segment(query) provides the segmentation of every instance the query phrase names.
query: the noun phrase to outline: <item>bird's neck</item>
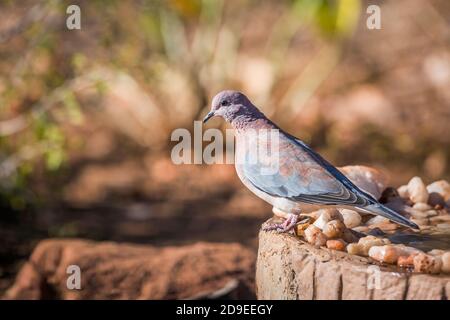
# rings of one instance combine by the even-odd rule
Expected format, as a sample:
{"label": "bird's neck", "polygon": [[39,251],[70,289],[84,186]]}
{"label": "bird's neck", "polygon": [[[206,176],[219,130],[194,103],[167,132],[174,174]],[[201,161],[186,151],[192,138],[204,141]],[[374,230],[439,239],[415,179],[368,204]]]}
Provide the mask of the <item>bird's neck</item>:
{"label": "bird's neck", "polygon": [[276,127],[270,120],[266,118],[264,114],[258,110],[257,112],[253,112],[250,114],[243,113],[235,116],[231,122],[232,127],[239,132],[244,132],[249,129],[255,130],[264,129],[272,129]]}

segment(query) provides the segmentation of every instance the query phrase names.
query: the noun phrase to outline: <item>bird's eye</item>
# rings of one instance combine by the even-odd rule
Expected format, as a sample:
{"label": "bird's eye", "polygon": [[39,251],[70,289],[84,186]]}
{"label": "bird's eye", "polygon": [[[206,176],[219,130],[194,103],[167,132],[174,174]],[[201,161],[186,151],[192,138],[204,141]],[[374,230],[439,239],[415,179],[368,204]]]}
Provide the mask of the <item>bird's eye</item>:
{"label": "bird's eye", "polygon": [[224,101],[221,101],[220,105],[223,106],[229,106],[230,104],[231,103],[227,100],[222,100]]}

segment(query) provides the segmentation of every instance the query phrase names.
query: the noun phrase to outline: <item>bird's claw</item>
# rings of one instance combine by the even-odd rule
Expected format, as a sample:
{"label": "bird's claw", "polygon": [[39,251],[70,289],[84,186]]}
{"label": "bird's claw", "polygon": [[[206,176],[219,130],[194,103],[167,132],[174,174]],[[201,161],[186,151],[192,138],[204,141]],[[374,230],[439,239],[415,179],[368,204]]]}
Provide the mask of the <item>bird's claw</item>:
{"label": "bird's claw", "polygon": [[289,214],[287,219],[284,222],[280,223],[269,224],[264,227],[263,226],[263,231],[272,231],[274,230],[281,233],[290,232],[288,231],[292,230],[298,221],[298,215],[294,214]]}

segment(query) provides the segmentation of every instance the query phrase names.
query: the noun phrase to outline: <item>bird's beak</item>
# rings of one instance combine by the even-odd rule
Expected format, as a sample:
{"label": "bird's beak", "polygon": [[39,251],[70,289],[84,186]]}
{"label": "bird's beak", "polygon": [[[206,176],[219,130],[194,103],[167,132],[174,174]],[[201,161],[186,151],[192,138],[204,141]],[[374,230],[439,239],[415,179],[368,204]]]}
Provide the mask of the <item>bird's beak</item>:
{"label": "bird's beak", "polygon": [[209,119],[215,115],[213,111],[211,111],[204,117],[203,122],[204,123],[206,123]]}

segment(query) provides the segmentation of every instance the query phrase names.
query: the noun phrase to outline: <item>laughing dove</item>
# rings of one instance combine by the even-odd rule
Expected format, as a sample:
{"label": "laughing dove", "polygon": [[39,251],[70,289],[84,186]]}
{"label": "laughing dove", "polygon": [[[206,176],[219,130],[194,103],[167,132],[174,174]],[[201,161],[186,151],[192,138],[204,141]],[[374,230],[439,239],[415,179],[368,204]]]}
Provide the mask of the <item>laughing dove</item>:
{"label": "laughing dove", "polygon": [[[360,212],[376,214],[387,218],[399,224],[413,228],[418,229],[417,225],[396,212],[379,203],[374,197],[359,188],[342,173],[301,140],[283,131],[254,106],[244,94],[236,91],[222,91],[213,98],[211,110],[204,119],[204,123],[214,116],[220,116],[230,123],[235,131],[236,141],[236,155],[235,164],[237,173],[244,185],[259,197],[272,205],[275,210],[287,213],[287,219],[281,224],[274,225],[268,228],[283,231],[289,231],[297,223],[298,215],[303,211],[326,206],[332,206],[344,208],[349,207]],[[261,149],[270,150],[270,155],[259,152]]]}

